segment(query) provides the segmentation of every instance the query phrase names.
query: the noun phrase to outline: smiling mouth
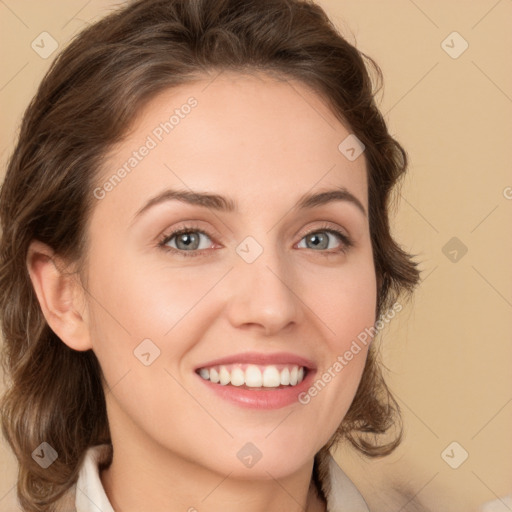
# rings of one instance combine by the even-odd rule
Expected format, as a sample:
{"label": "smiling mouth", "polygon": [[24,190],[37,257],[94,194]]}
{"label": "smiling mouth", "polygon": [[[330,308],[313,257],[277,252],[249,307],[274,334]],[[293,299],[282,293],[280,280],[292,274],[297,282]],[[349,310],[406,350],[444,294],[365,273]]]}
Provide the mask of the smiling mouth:
{"label": "smiling mouth", "polygon": [[238,387],[244,389],[280,389],[294,387],[302,382],[308,371],[307,367],[290,364],[262,365],[235,363],[233,364],[217,365],[201,368],[195,371],[200,377],[215,384]]}

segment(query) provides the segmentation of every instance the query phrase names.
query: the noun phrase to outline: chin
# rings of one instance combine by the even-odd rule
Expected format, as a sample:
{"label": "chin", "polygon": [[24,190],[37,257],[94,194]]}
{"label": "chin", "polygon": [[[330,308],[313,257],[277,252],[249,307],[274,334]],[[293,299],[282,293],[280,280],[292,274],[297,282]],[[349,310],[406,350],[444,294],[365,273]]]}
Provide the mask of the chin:
{"label": "chin", "polygon": [[312,464],[316,451],[315,447],[306,447],[303,442],[299,441],[290,448],[290,442],[284,444],[281,437],[271,441],[262,436],[261,443],[257,438],[252,441],[234,441],[235,448],[226,448],[227,457],[221,457],[215,471],[225,475],[230,473],[230,477],[246,480],[266,480],[274,478],[278,479],[287,477],[302,469],[305,465]]}

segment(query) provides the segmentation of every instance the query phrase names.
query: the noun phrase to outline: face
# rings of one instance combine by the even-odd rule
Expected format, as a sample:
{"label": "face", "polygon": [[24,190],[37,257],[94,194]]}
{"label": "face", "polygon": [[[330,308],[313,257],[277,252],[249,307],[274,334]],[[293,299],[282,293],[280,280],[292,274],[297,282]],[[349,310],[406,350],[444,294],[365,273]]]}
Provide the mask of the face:
{"label": "face", "polygon": [[[351,133],[337,120],[316,94],[297,82],[278,81],[264,75],[245,76],[226,73],[162,93],[145,108],[127,138],[107,157],[94,193],[96,203],[88,228],[87,307],[91,346],[99,360],[108,386],[107,405],[112,432],[148,447],[222,473],[249,477],[284,476],[306,464],[334,433],[352,402],[365,364],[368,346],[353,347],[358,335],[375,322],[376,281],[369,230],[365,156],[349,160],[337,147]],[[247,457],[260,457],[262,461],[251,467]]]}

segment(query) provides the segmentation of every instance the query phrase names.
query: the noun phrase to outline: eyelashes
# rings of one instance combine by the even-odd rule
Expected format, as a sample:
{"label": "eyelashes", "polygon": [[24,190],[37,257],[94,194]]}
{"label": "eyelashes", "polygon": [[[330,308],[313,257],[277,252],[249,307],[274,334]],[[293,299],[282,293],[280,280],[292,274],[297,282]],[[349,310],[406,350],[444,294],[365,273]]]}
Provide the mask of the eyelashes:
{"label": "eyelashes", "polygon": [[[159,239],[158,246],[161,250],[185,257],[196,257],[200,256],[211,255],[211,251],[201,247],[201,237],[205,237],[211,240],[213,245],[214,237],[204,230],[193,224],[189,224],[165,234]],[[329,225],[325,225],[314,228],[303,234],[299,243],[313,235],[317,235],[315,239],[319,239],[318,234],[327,234],[327,242],[330,243],[332,237],[339,240],[339,246],[334,249],[323,249],[319,250],[309,247],[305,248],[324,256],[330,256],[347,253],[354,244],[350,237],[338,230],[333,228]],[[194,245],[195,242],[199,241],[199,247],[191,249],[181,249],[178,247],[172,247],[167,244],[184,235],[188,236],[180,241]]]}

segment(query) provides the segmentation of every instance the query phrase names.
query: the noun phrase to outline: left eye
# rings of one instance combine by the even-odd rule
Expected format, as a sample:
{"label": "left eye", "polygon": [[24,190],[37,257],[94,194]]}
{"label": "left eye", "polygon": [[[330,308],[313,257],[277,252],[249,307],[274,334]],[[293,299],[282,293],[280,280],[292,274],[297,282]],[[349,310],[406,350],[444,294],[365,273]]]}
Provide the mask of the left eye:
{"label": "left eye", "polygon": [[346,241],[344,236],[340,233],[336,231],[332,230],[322,230],[320,231],[316,231],[309,233],[305,236],[303,238],[297,247],[303,248],[314,249],[319,249],[323,250],[337,248],[335,247],[329,247],[330,242],[338,240],[338,244],[341,239],[341,246]]}

